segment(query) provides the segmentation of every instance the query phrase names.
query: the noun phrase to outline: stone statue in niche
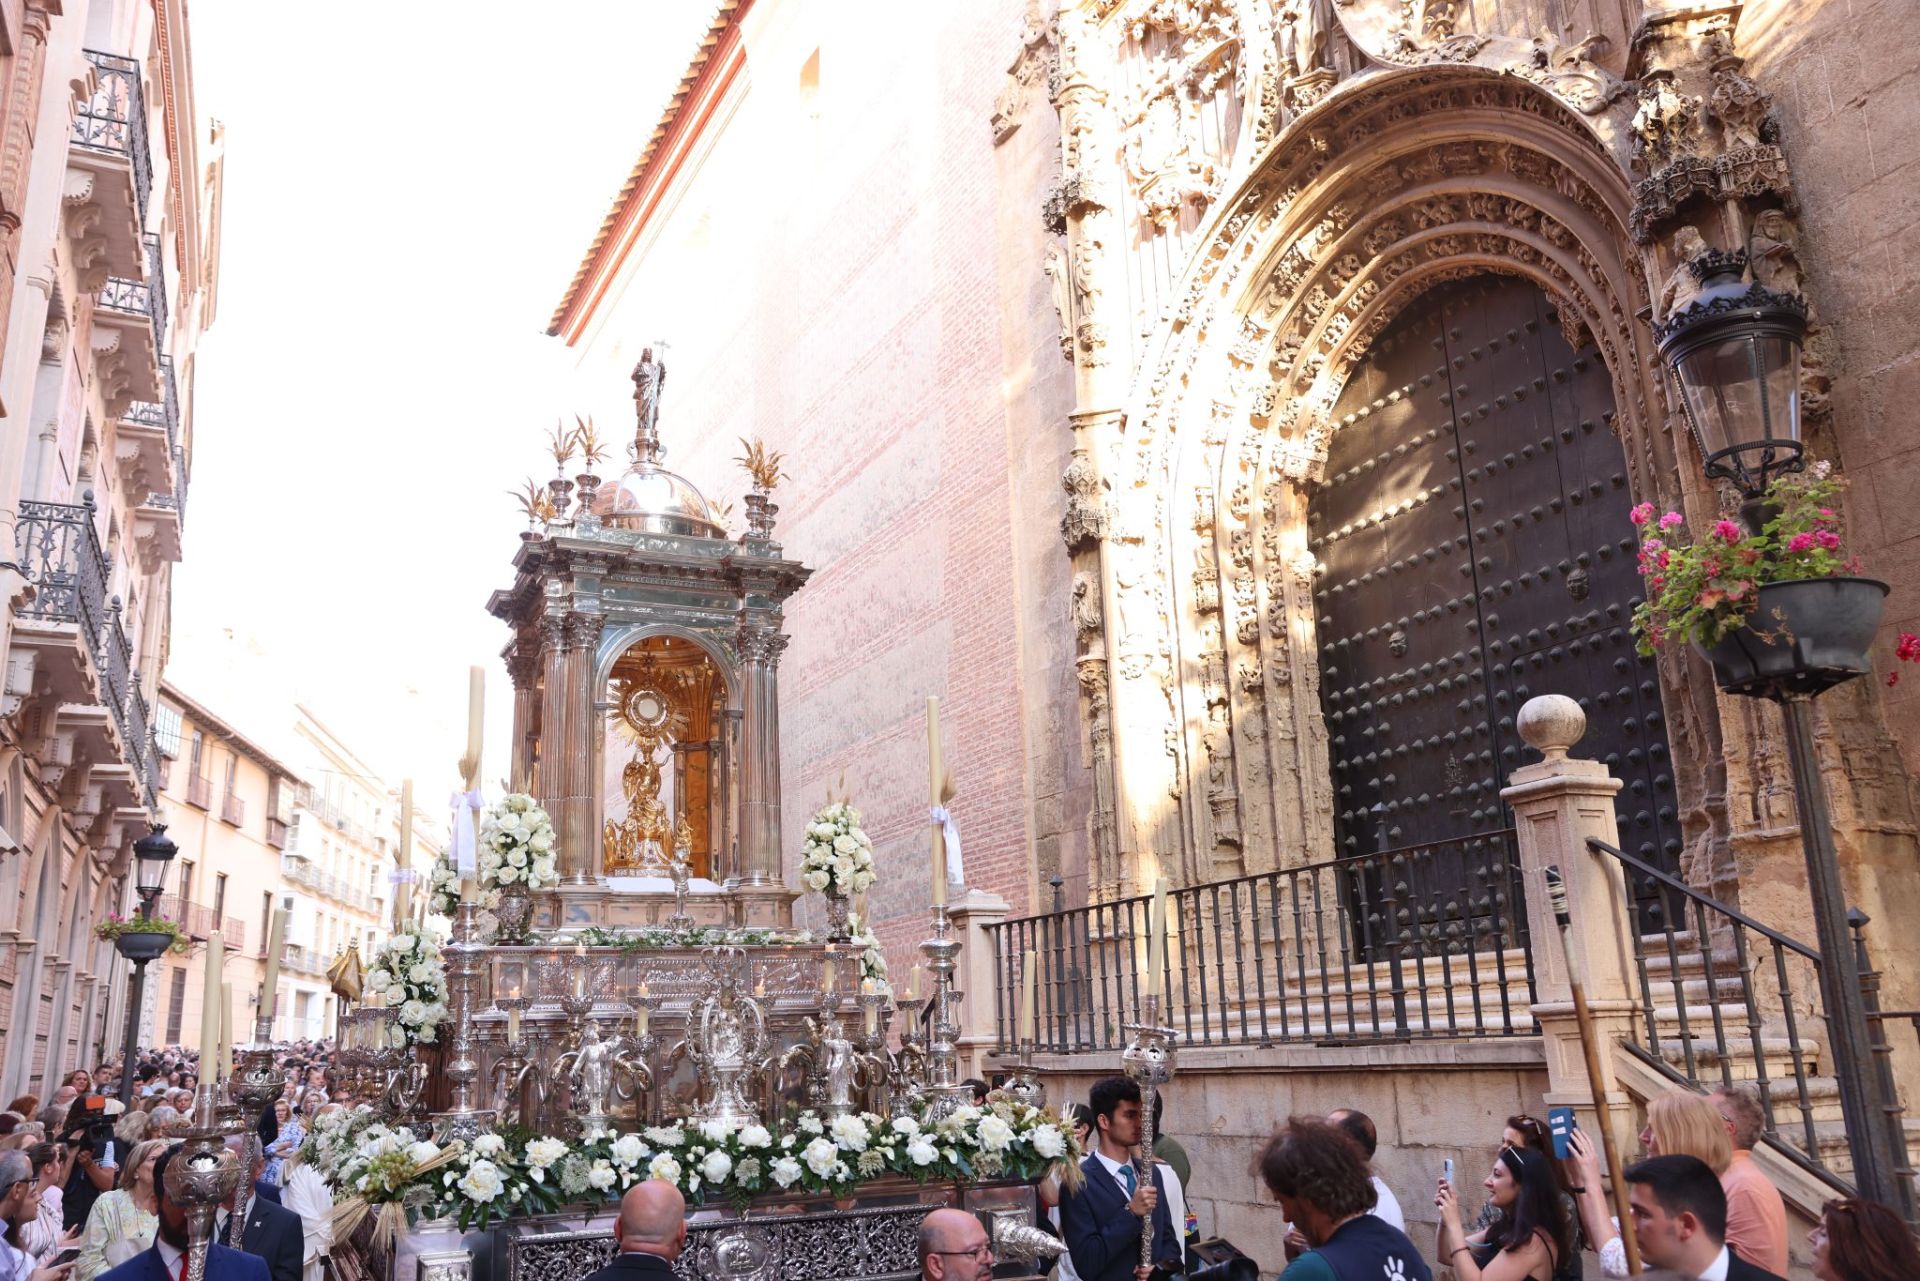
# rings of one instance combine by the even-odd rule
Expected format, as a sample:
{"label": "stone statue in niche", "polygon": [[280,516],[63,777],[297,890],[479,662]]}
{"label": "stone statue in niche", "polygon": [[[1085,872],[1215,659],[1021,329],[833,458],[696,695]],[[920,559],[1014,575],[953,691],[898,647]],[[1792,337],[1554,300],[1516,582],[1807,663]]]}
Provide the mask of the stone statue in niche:
{"label": "stone statue in niche", "polygon": [[1723,67],[1714,73],[1712,88],[1708,98],[1709,110],[1722,126],[1724,146],[1730,151],[1760,146],[1773,131],[1771,119],[1771,97],[1751,80],[1730,67]]}
{"label": "stone statue in niche", "polygon": [[1709,248],[1697,227],[1683,224],[1675,233],[1671,245],[1675,263],[1659,293],[1660,317],[1664,320],[1690,305],[1699,295],[1701,286],[1691,269],[1691,264]]}
{"label": "stone statue in niche", "polygon": [[1336,22],[1331,0],[1287,0],[1279,16],[1280,32],[1280,48],[1286,72],[1294,78],[1303,77],[1315,71],[1332,71],[1331,38]]}
{"label": "stone statue in niche", "polygon": [[1783,293],[1797,294],[1801,292],[1803,273],[1797,250],[1797,229],[1792,219],[1781,209],[1767,209],[1755,219],[1749,239],[1748,254],[1754,280],[1766,288]]}
{"label": "stone statue in niche", "polygon": [[1059,343],[1063,357],[1071,359],[1073,343],[1072,312],[1066,255],[1059,245],[1050,245],[1045,255],[1043,268],[1048,278],[1053,303],[1059,318]]}
{"label": "stone statue in niche", "polygon": [[1085,572],[1075,573],[1072,588],[1072,601],[1071,614],[1077,635],[1083,643],[1090,644],[1098,639],[1102,628],[1102,616],[1099,586],[1093,575]]}

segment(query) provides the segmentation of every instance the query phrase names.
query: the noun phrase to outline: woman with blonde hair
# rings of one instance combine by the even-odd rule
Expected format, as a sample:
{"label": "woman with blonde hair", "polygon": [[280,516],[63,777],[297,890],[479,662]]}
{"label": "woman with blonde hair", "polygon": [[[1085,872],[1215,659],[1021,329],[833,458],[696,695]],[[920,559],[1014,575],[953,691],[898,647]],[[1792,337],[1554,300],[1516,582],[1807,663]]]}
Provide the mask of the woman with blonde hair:
{"label": "woman with blonde hair", "polygon": [[1706,1163],[1717,1177],[1724,1174],[1732,1162],[1732,1148],[1725,1121],[1715,1106],[1704,1096],[1686,1088],[1676,1087],[1650,1103],[1647,1111],[1648,1121],[1639,1138],[1648,1156],[1691,1155]]}
{"label": "woman with blonde hair", "polygon": [[100,1195],[89,1212],[79,1254],[69,1281],[91,1281],[107,1270],[137,1256],[152,1245],[157,1228],[158,1193],[154,1179],[154,1165],[170,1144],[165,1139],[147,1139],[136,1144],[118,1166],[115,1189]]}
{"label": "woman with blonde hair", "polygon": [[115,1137],[123,1144],[131,1147],[148,1138],[151,1122],[149,1113],[130,1110],[120,1117],[114,1128]]}

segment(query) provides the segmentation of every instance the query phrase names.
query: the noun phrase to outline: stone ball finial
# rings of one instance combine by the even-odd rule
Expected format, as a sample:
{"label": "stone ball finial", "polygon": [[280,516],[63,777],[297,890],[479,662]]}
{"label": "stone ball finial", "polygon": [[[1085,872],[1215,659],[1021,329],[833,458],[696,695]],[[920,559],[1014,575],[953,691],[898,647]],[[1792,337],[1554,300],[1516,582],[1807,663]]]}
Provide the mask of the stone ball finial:
{"label": "stone ball finial", "polygon": [[1515,724],[1521,737],[1529,746],[1540,752],[1547,763],[1565,760],[1569,749],[1583,738],[1587,723],[1586,714],[1574,699],[1557,693],[1532,698],[1522,706]]}

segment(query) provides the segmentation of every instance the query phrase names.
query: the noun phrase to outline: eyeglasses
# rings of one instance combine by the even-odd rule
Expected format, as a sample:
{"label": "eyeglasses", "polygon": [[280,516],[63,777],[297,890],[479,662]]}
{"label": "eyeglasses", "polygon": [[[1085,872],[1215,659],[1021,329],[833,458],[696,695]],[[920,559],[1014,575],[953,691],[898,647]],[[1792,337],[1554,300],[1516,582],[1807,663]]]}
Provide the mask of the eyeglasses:
{"label": "eyeglasses", "polygon": [[981,1260],[990,1259],[994,1253],[992,1243],[984,1242],[968,1250],[941,1250],[931,1251],[935,1254],[968,1257]]}

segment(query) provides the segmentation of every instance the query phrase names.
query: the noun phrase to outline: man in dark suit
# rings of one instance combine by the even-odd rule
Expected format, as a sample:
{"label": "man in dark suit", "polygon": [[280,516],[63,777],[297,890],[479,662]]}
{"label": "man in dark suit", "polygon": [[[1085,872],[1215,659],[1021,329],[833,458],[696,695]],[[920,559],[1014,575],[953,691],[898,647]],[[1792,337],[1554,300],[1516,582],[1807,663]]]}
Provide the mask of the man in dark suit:
{"label": "man in dark suit", "polygon": [[1727,1203],[1720,1181],[1709,1166],[1694,1156],[1671,1155],[1651,1158],[1626,1169],[1625,1178],[1630,1188],[1630,1208],[1642,1255],[1648,1266],[1665,1268],[1706,1281],[1783,1281],[1780,1277],[1742,1259],[1725,1246]]}
{"label": "man in dark suit", "polygon": [[[258,1194],[259,1181],[264,1168],[264,1155],[254,1160],[238,1194],[240,1229],[236,1247],[267,1262],[271,1281],[301,1281],[304,1262],[304,1223],[299,1215]],[[231,1247],[236,1245],[233,1207],[223,1206],[216,1213],[213,1238]],[[243,1136],[231,1136],[226,1142],[238,1161],[246,1162],[248,1144]]]}
{"label": "man in dark suit", "polygon": [[[185,1281],[189,1235],[186,1208],[172,1199],[166,1176],[170,1164],[182,1150],[177,1144],[161,1155],[155,1166],[154,1180],[158,1196],[158,1224],[153,1246],[124,1263],[102,1274],[99,1281]],[[270,1281],[266,1263],[252,1256],[211,1241],[208,1246],[205,1273],[205,1281]]]}
{"label": "man in dark suit", "polygon": [[[1094,1122],[1094,1151],[1081,1163],[1085,1181],[1079,1192],[1063,1192],[1059,1209],[1061,1226],[1075,1270],[1083,1281],[1141,1281],[1178,1272],[1183,1264],[1184,1251],[1163,1201],[1164,1185],[1158,1169],[1149,1161],[1150,1180],[1141,1178],[1143,1167],[1135,1161],[1135,1149],[1142,1137],[1140,1092],[1136,1083],[1121,1076],[1097,1081],[1088,1098]],[[1152,1223],[1152,1267],[1140,1266],[1143,1225]]]}
{"label": "man in dark suit", "polygon": [[652,1178],[629,1189],[623,1197],[614,1230],[617,1255],[609,1265],[591,1274],[585,1281],[647,1281],[674,1276],[672,1266],[687,1242],[685,1199],[672,1184]]}

